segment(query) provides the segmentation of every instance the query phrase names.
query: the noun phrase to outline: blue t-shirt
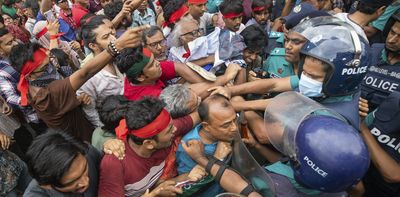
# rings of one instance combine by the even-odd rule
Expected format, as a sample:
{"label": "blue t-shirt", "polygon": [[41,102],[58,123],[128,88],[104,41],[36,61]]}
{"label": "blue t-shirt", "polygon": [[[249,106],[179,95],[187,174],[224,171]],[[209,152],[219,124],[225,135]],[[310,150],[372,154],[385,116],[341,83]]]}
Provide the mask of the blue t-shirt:
{"label": "blue t-shirt", "polygon": [[[181,144],[180,143],[177,151],[176,154],[176,161],[178,165],[178,174],[181,174],[190,172],[190,171],[198,164],[189,157],[183,149]],[[192,140],[198,140],[202,141],[200,135],[199,137],[199,132],[201,129],[201,125],[199,124],[194,128],[181,139],[185,142]],[[207,144],[202,143],[204,144],[204,151],[206,155],[213,155],[216,149],[217,145],[217,143]]]}

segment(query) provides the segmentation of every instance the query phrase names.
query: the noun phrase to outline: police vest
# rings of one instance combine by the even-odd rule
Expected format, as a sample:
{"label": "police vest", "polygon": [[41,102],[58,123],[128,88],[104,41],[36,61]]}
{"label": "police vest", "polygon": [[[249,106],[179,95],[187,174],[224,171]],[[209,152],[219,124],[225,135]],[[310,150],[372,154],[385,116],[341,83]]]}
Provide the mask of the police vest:
{"label": "police vest", "polygon": [[390,65],[382,60],[381,57],[382,50],[384,49],[384,44],[374,44],[371,49],[371,65],[361,85],[362,96],[361,97],[368,100],[370,109],[371,111],[375,109],[391,92],[400,90],[400,63],[396,63],[395,65]]}
{"label": "police vest", "polygon": [[[400,162],[400,93],[396,91],[389,95],[387,99],[381,104],[375,113],[375,118],[373,123],[370,127],[370,131],[380,145],[385,151],[388,155],[389,154],[395,161]],[[372,164],[364,180],[366,191],[366,196],[378,196],[383,197],[400,196],[400,183],[387,183],[379,172],[375,167]]]}
{"label": "police vest", "polygon": [[358,104],[360,96],[360,92],[356,92],[353,96],[352,100],[348,101],[344,101],[332,103],[324,103],[322,100],[321,104],[326,107],[335,111],[345,117],[348,122],[355,128],[359,130],[360,119],[359,118],[359,106]]}

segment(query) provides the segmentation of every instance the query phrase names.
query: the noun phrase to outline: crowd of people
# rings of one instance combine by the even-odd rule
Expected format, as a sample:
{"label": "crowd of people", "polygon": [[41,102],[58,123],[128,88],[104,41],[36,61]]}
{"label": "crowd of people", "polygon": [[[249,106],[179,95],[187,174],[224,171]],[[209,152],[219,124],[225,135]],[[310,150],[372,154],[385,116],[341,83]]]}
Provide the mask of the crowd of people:
{"label": "crowd of people", "polygon": [[[176,196],[216,196],[229,193],[233,196],[341,196],[392,197],[400,195],[400,1],[396,0],[1,0],[0,25],[0,196],[10,197],[67,196],[135,197]],[[235,161],[252,163],[240,160],[247,153],[257,164],[246,170]],[[244,144],[247,151],[239,151],[236,144]]]}

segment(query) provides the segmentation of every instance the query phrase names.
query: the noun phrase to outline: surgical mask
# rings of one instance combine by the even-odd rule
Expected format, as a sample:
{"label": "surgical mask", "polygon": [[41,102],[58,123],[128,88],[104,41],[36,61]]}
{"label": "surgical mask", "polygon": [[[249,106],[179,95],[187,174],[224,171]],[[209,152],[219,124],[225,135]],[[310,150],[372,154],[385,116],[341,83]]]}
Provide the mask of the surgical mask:
{"label": "surgical mask", "polygon": [[307,76],[303,73],[302,72],[299,82],[299,90],[302,95],[309,97],[319,97],[323,96],[322,89],[323,83],[319,81],[313,79]]}
{"label": "surgical mask", "polygon": [[64,78],[58,72],[56,67],[53,64],[49,63],[46,67],[46,68],[39,77],[34,80],[30,81],[29,82],[30,85],[38,87],[46,87],[53,81],[58,80]]}

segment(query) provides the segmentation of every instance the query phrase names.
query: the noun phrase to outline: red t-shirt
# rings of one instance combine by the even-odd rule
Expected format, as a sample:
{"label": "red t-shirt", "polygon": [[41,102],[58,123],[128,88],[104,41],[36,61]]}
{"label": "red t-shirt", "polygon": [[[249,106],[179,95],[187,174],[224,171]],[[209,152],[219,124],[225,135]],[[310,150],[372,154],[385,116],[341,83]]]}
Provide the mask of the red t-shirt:
{"label": "red t-shirt", "polygon": [[162,73],[160,77],[156,82],[155,84],[149,85],[135,85],[129,82],[128,79],[125,79],[124,86],[124,96],[129,100],[138,100],[142,98],[144,96],[152,96],[159,97],[159,94],[160,96],[162,90],[165,86],[164,82],[165,82],[176,77],[174,62],[166,61],[162,61],[164,62],[160,62]]}
{"label": "red t-shirt", "polygon": [[88,12],[89,14],[89,10],[88,9],[84,7],[79,4],[75,3],[74,5],[73,3],[73,6],[71,10],[73,19],[74,19],[75,23],[78,26],[76,27],[80,27],[80,21],[84,15],[85,16]]}
{"label": "red t-shirt", "polygon": [[[127,141],[125,141],[125,158],[122,160],[118,160],[114,155],[105,155],[102,160],[100,166],[99,191],[99,196],[109,197],[138,196],[142,195],[147,189],[152,187],[158,180],[164,171],[169,162],[168,156],[171,155],[170,152],[173,148],[171,146],[167,148],[158,150],[152,154],[150,158],[144,158],[139,156],[129,145]],[[173,123],[177,129],[176,134],[177,137],[186,134],[194,126],[190,116],[186,116],[181,118],[173,120]]]}

